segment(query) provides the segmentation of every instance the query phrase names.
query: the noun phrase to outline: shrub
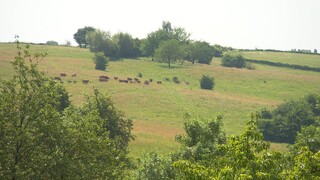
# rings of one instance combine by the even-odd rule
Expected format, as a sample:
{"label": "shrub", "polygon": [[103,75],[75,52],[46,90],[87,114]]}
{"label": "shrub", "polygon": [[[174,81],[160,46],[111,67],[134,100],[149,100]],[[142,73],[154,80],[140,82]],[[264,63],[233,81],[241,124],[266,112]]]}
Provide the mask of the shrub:
{"label": "shrub", "polygon": [[142,73],[138,73],[137,77],[142,78],[143,77]]}
{"label": "shrub", "polygon": [[174,76],[176,77],[173,77],[173,82],[177,83],[178,85],[180,83],[180,79],[179,81],[178,77]]}
{"label": "shrub", "polygon": [[240,55],[235,56],[228,54],[224,56],[223,56],[221,65],[226,67],[230,67],[243,68],[245,67],[245,62],[244,58]]}
{"label": "shrub", "polygon": [[200,81],[200,85],[201,89],[205,89],[212,90],[215,84],[214,82],[214,78],[212,77],[207,76],[209,75],[203,75]]}
{"label": "shrub", "polygon": [[54,41],[48,41],[47,40],[46,45],[50,45],[57,46],[59,45],[58,42]]}
{"label": "shrub", "polygon": [[93,60],[96,65],[95,64],[95,69],[100,70],[106,70],[106,67],[108,63],[108,59],[107,58],[104,54],[105,53],[100,52],[99,53],[95,53],[95,58],[94,56]]}

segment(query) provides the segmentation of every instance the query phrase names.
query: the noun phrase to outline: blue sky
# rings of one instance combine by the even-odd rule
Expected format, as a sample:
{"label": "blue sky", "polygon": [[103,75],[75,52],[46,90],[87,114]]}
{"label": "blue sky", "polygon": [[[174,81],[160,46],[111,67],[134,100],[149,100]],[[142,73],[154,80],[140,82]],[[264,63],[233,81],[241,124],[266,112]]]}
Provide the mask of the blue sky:
{"label": "blue sky", "polygon": [[182,27],[192,34],[192,38],[196,40],[204,40],[214,44],[239,48],[255,48],[289,50],[294,48],[299,49],[320,49],[320,0],[314,0],[193,0],[85,0],[0,0],[0,42],[14,41],[14,35],[18,33],[21,41],[43,43],[49,40],[55,40],[61,44],[68,40],[74,45],[73,35],[79,27],[90,26],[114,33],[121,31],[130,33],[134,37],[144,38],[149,33],[156,30],[160,27],[163,20],[168,21],[175,27]]}

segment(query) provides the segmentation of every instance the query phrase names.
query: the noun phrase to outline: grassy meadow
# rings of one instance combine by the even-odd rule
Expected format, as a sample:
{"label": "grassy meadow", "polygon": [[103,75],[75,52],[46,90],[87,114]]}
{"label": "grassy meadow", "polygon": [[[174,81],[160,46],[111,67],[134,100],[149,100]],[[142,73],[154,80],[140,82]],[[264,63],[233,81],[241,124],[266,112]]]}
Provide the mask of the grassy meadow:
{"label": "grassy meadow", "polygon": [[[89,50],[72,47],[31,45],[31,51],[48,52],[48,56],[40,64],[40,70],[46,71],[48,76],[52,77],[57,76],[61,73],[66,73],[67,77],[63,78],[65,86],[71,96],[71,101],[79,106],[84,101],[84,94],[91,94],[94,87],[111,96],[116,106],[124,112],[128,118],[132,119],[134,123],[133,134],[137,137],[130,143],[131,155],[135,157],[146,151],[154,150],[160,153],[166,153],[179,147],[175,140],[175,135],[183,133],[183,116],[187,111],[193,117],[212,118],[219,114],[223,115],[224,130],[229,134],[238,134],[243,132],[248,113],[260,110],[265,107],[272,108],[284,101],[301,97],[308,93],[319,93],[320,87],[320,73],[267,66],[255,64],[256,70],[252,70],[221,67],[221,58],[214,58],[211,65],[183,63],[183,65],[175,64],[170,68],[164,63],[153,62],[150,58],[132,59],[126,59],[110,62],[105,72],[94,69],[94,64],[91,59],[93,55]],[[295,64],[320,67],[320,56],[284,53],[256,52],[242,52],[245,58],[260,59]],[[0,44],[0,79],[8,79],[13,75],[10,62],[15,57],[16,51],[15,44]],[[108,82],[98,82],[98,75],[116,76],[122,79],[129,77],[136,78],[139,72],[144,76],[140,80],[152,79],[156,81],[161,80],[163,84],[152,83],[148,86],[143,84],[124,84],[112,79]],[[199,84],[202,74],[213,76],[215,80],[214,90],[201,90]],[[285,150],[285,144],[272,144],[272,149]],[[175,75],[182,82],[176,85],[172,80]],[[89,84],[85,85],[80,82],[84,79],[89,79]],[[77,83],[68,83],[68,80],[77,81]],[[70,77],[76,72],[77,77]]]}

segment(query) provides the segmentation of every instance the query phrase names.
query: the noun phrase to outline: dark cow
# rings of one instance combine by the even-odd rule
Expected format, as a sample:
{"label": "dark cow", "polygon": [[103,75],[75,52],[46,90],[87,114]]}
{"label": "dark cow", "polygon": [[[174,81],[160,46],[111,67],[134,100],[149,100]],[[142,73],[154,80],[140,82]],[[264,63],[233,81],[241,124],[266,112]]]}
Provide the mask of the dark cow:
{"label": "dark cow", "polygon": [[68,75],[65,73],[60,73],[61,78],[62,77],[66,77]]}
{"label": "dark cow", "polygon": [[151,83],[147,80],[145,80],[144,83],[145,85],[149,85]]}
{"label": "dark cow", "polygon": [[127,79],[128,81],[132,81],[132,78],[128,77]]}
{"label": "dark cow", "polygon": [[114,77],[115,80],[118,80],[118,77]]}
{"label": "dark cow", "polygon": [[98,79],[111,79],[107,76],[103,75],[98,77],[100,78]]}
{"label": "dark cow", "polygon": [[134,79],[136,82],[140,80],[138,78],[134,78]]}
{"label": "dark cow", "polygon": [[72,77],[76,77],[78,75],[76,74],[72,74]]}

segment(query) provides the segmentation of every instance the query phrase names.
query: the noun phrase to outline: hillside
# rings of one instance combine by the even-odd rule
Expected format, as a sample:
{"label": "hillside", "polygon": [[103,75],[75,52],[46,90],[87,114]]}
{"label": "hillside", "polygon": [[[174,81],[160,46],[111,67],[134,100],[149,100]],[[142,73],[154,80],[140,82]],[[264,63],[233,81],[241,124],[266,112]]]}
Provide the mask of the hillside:
{"label": "hillside", "polygon": [[[59,76],[60,73],[67,73],[63,84],[69,92],[73,102],[80,105],[84,98],[83,94],[92,93],[93,87],[99,88],[102,92],[108,93],[112,98],[118,108],[125,112],[126,116],[133,119],[134,123],[133,132],[137,139],[131,143],[132,155],[139,155],[141,151],[156,150],[162,152],[167,152],[178,147],[174,139],[176,134],[182,133],[183,114],[188,112],[194,117],[200,116],[207,118],[219,114],[223,115],[224,128],[228,134],[238,134],[244,129],[244,122],[248,119],[247,114],[252,111],[258,111],[264,107],[271,108],[286,100],[299,98],[307,93],[318,93],[320,88],[320,73],[274,67],[256,64],[256,70],[252,70],[220,67],[221,58],[214,58],[212,65],[192,64],[186,63],[182,65],[174,64],[172,68],[168,68],[167,64],[157,63],[148,58],[134,59],[126,59],[109,63],[106,72],[94,70],[94,65],[91,59],[93,55],[86,49],[71,47],[31,45],[31,51],[48,52],[48,56],[40,65],[40,69],[47,72],[50,77]],[[243,55],[253,58],[287,63],[320,67],[319,56],[280,53],[276,54],[268,53],[251,52]],[[0,44],[0,79],[8,79],[12,74],[10,63],[16,54],[15,44]],[[162,85],[154,82],[149,85],[135,83],[131,84],[120,83],[112,78],[109,82],[98,82],[98,76],[105,75],[122,79],[137,77],[140,72],[143,76],[140,80],[152,79],[156,81],[162,80]],[[214,77],[216,85],[213,91],[199,89],[199,80],[203,73]],[[175,84],[171,79],[176,76],[181,80],[181,84]],[[84,79],[90,80],[88,85],[80,83]],[[76,83],[68,83],[68,80],[77,81]],[[78,77],[70,77],[76,73]],[[280,57],[290,57],[289,59]]]}

